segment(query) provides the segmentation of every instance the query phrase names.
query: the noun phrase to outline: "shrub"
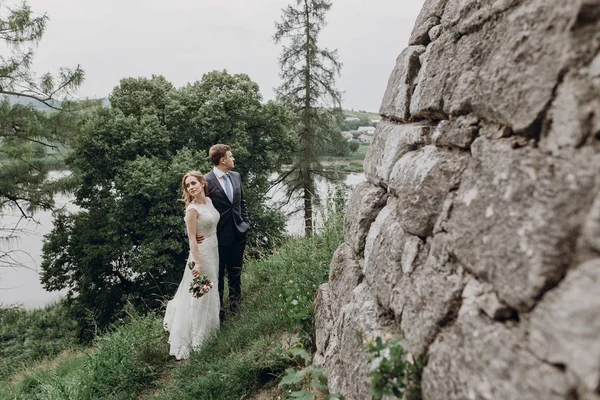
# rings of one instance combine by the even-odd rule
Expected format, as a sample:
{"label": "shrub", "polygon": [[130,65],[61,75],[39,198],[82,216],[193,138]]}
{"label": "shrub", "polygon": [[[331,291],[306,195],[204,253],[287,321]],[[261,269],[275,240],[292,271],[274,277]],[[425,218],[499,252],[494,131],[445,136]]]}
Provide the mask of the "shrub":
{"label": "shrub", "polygon": [[375,341],[370,341],[367,343],[366,350],[370,354],[368,359],[378,365],[368,374],[371,378],[371,394],[375,400],[380,400],[384,396],[393,396],[407,400],[421,400],[421,376],[424,364],[424,361],[422,357],[417,358],[414,363],[409,361],[409,354],[402,346],[399,340],[391,340],[391,337],[385,342],[378,336]]}

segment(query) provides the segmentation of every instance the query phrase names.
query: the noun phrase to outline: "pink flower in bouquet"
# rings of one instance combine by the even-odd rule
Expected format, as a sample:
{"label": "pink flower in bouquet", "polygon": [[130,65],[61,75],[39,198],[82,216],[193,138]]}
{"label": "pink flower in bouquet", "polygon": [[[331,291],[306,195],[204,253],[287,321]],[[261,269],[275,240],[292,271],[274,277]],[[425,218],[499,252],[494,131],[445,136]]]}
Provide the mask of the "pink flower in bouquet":
{"label": "pink flower in bouquet", "polygon": [[[213,283],[205,276],[194,277],[190,286],[189,291],[193,296],[195,298],[200,298],[209,291],[213,288]],[[193,269],[195,264],[192,260],[188,265],[191,271]]]}

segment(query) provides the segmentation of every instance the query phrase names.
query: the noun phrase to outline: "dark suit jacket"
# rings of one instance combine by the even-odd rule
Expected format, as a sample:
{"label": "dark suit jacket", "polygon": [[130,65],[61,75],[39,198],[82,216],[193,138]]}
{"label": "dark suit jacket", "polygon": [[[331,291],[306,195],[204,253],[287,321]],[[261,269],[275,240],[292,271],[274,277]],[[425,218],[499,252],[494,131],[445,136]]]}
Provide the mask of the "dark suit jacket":
{"label": "dark suit jacket", "polygon": [[246,202],[243,198],[242,182],[239,173],[230,170],[229,174],[233,188],[233,201],[229,200],[217,177],[212,170],[205,177],[208,187],[208,195],[211,199],[215,208],[220,212],[220,219],[217,228],[217,233],[218,241],[220,246],[233,244],[237,235],[245,235],[250,227],[247,213]]}

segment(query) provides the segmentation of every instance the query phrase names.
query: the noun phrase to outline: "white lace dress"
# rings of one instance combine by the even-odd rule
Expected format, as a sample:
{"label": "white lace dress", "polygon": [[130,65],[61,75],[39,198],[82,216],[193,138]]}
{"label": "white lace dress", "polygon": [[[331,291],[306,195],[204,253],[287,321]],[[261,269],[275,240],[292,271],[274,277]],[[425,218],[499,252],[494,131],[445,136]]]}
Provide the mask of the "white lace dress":
{"label": "white lace dress", "polygon": [[192,208],[197,210],[199,214],[197,221],[197,233],[205,237],[204,241],[198,245],[201,261],[201,274],[208,277],[214,285],[210,291],[199,299],[192,297],[189,289],[193,276],[191,271],[187,265],[193,258],[189,255],[179,287],[173,299],[168,302],[164,319],[164,328],[169,332],[170,354],[179,359],[184,359],[188,357],[191,350],[199,347],[205,339],[216,332],[220,326],[219,313],[218,272],[219,265],[218,244],[216,230],[220,215],[208,198],[206,205],[190,204],[185,211],[189,212]]}

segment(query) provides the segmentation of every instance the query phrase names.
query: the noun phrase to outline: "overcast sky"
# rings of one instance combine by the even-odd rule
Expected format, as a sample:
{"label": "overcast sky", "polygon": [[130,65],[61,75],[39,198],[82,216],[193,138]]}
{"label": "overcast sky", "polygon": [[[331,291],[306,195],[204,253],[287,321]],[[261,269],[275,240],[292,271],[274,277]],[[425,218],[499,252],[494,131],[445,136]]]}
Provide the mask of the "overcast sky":
{"label": "overcast sky", "polygon": [[[258,83],[265,100],[273,99],[273,88],[279,84],[278,58],[282,47],[273,43],[274,23],[281,18],[281,11],[291,0],[28,0],[34,12],[45,12],[51,18],[46,33],[37,50],[34,66],[36,72],[55,71],[61,66],[74,66],[80,63],[86,73],[86,80],[78,94],[83,97],[106,97],[123,77],[149,77],[153,74],[162,75],[178,87],[200,79],[208,71],[225,69],[232,73],[245,73]],[[323,30],[320,42],[322,46],[338,50],[340,60],[343,64],[342,73],[336,84],[344,92],[343,105],[346,109],[377,111],[397,56],[407,45],[410,33],[424,0],[334,0],[332,9],[327,16],[328,26]]]}

